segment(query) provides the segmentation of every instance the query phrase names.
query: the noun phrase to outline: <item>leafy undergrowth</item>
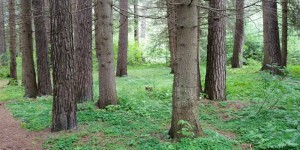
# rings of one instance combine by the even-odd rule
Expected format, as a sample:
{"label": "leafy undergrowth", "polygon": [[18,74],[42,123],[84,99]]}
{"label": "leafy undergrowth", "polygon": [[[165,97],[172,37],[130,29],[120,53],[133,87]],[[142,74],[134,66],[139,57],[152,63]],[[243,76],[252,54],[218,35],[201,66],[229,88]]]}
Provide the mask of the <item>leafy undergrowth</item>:
{"label": "leafy undergrowth", "polygon": [[[79,130],[70,132],[63,132],[50,136],[43,146],[47,149],[159,149],[243,149],[300,149],[300,99],[299,78],[295,74],[298,70],[293,67],[288,77],[273,77],[266,73],[259,72],[259,66],[245,67],[242,69],[228,69],[227,92],[229,101],[223,102],[212,102],[205,100],[200,101],[199,118],[207,137],[192,139],[187,138],[177,143],[172,142],[169,138],[167,133],[170,126],[171,117],[172,77],[169,73],[169,68],[158,65],[140,66],[130,67],[128,77],[118,78],[117,83],[117,87],[120,104],[116,106],[110,106],[103,110],[96,109],[93,101],[78,105],[78,112]],[[43,130],[50,127],[51,123],[51,97],[42,97],[35,100],[28,99],[13,101],[6,105],[14,115],[22,121],[22,127],[35,131]],[[94,82],[94,90],[95,100],[98,96],[98,81]],[[14,90],[22,90],[21,86]],[[94,79],[98,79],[96,73]]]}

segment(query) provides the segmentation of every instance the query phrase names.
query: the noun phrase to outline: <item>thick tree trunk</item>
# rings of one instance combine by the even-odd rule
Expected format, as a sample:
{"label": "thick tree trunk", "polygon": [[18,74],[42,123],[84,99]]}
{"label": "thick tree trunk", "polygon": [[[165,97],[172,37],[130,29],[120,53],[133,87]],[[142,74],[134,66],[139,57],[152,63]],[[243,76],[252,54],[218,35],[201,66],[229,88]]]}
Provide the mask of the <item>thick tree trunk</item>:
{"label": "thick tree trunk", "polygon": [[264,21],[267,21],[267,26],[263,28],[268,30],[263,33],[268,35],[264,35],[265,40],[267,45],[269,57],[269,62],[266,63],[268,64],[264,64],[266,67],[263,66],[263,70],[267,69],[272,71],[273,74],[280,74],[282,73],[279,68],[281,67],[281,58],[282,60],[280,48],[279,32],[278,23],[277,8],[277,4],[276,0],[270,0],[272,1],[266,0],[263,1],[263,6],[265,13],[264,15],[266,15],[264,19],[267,19]]}
{"label": "thick tree trunk", "polygon": [[95,14],[96,16],[96,46],[97,56],[99,63],[99,93],[100,97],[96,105],[100,108],[104,108],[109,105],[113,105],[118,103],[117,99],[116,86],[116,81],[114,71],[114,62],[113,39],[113,20],[112,7],[113,3],[112,0],[96,0]]}
{"label": "thick tree trunk", "polygon": [[72,25],[71,0],[50,0],[51,30],[51,43],[53,58],[53,79],[54,83],[53,94],[52,124],[52,130],[53,132],[57,131],[73,129],[77,127],[76,109],[75,90],[75,52],[73,44]]}
{"label": "thick tree trunk", "polygon": [[287,67],[287,53],[288,55],[287,46],[288,46],[287,39],[288,29],[287,14],[288,10],[287,3],[288,5],[288,0],[282,0],[282,65],[283,67]]}
{"label": "thick tree trunk", "polygon": [[134,39],[137,45],[138,43],[139,45],[139,20],[138,13],[139,15],[138,10],[138,0],[135,0],[134,7]]}
{"label": "thick tree trunk", "polygon": [[5,65],[6,63],[6,44],[5,35],[4,20],[4,13],[3,15],[4,9],[3,11],[4,7],[3,0],[0,0],[0,65]]}
{"label": "thick tree trunk", "polygon": [[194,133],[193,138],[204,134],[203,133],[199,122],[198,113],[198,86],[196,81],[197,79],[197,27],[198,23],[197,14],[197,1],[183,0],[175,0],[175,4],[179,3],[182,5],[177,5],[176,11],[177,17],[176,25],[177,31],[177,51],[175,51],[175,70],[174,75],[172,113],[172,119],[171,128],[169,134],[173,139],[178,140],[187,136],[180,132],[183,128],[187,128],[190,132]]}
{"label": "thick tree trunk", "polygon": [[22,63],[24,68],[23,69],[24,73],[23,74],[25,90],[25,97],[34,98],[37,96],[38,90],[37,92],[36,76],[34,66],[33,54],[32,31],[31,9],[31,0],[22,0],[21,3],[22,23],[22,30],[23,48],[24,46],[23,52]]}
{"label": "thick tree trunk", "polygon": [[128,0],[120,0],[120,10],[121,8],[120,15],[120,21],[119,19],[120,27],[119,35],[118,52],[118,57],[117,66],[116,75],[120,77],[125,76],[127,76],[127,62],[128,44]]}
{"label": "thick tree trunk", "polygon": [[16,19],[15,4],[15,0],[9,0],[9,31],[10,41],[9,39],[10,47],[10,78],[12,79],[10,83],[8,84],[16,84],[17,78],[17,71],[16,54]]}
{"label": "thick tree trunk", "polygon": [[174,1],[175,0],[166,0],[167,6],[168,19],[167,17],[168,24],[168,28],[169,42],[170,60],[171,73],[174,73],[174,66],[175,56],[174,52],[175,52],[177,48],[176,37],[176,17],[175,6],[173,5]]}
{"label": "thick tree trunk", "polygon": [[48,44],[46,28],[45,17],[44,18],[45,12],[45,5],[43,0],[32,0],[34,18],[35,34],[36,47],[37,63],[38,83],[38,92],[40,96],[45,95],[51,95],[52,93],[52,89],[50,73],[50,67],[48,53]]}
{"label": "thick tree trunk", "polygon": [[270,61],[269,54],[269,46],[268,42],[269,44],[268,37],[268,19],[267,21],[268,14],[267,16],[268,11],[266,7],[267,7],[266,2],[265,0],[262,1],[263,17],[263,33],[264,49],[263,47],[264,56],[262,65],[262,69],[260,70],[267,70],[269,68],[268,65]]}
{"label": "thick tree trunk", "polygon": [[244,0],[237,0],[236,3],[236,16],[235,29],[234,44],[232,60],[232,68],[241,68],[243,65],[243,53],[244,35]]}
{"label": "thick tree trunk", "polygon": [[208,20],[208,27],[209,29],[208,34],[207,57],[207,67],[205,83],[205,93],[207,94],[207,98],[211,100],[226,100],[226,52],[225,48],[226,26],[225,6],[226,2],[225,0],[210,0],[209,3],[210,7],[218,11],[209,11]]}
{"label": "thick tree trunk", "polygon": [[76,69],[77,69],[76,93],[77,93],[76,97],[76,101],[79,102],[83,102],[89,100],[93,100],[93,88],[92,65],[92,18],[93,20],[92,13],[92,0],[76,0],[76,1],[74,17],[73,23],[74,21],[74,44],[75,48],[77,65]]}

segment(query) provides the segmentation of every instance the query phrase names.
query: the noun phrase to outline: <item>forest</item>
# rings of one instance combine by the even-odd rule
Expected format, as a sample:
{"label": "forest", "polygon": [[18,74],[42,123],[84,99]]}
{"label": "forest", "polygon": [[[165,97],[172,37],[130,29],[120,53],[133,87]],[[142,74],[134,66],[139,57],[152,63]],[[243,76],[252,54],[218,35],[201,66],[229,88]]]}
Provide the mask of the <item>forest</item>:
{"label": "forest", "polygon": [[0,150],[108,150],[264,150],[300,150],[300,0],[0,0]]}

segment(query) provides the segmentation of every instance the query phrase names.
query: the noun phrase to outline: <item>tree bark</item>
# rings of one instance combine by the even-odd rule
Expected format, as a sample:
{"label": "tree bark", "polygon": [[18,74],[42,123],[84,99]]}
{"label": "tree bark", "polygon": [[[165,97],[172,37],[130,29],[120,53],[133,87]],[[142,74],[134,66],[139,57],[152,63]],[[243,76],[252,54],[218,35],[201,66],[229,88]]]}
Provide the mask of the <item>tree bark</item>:
{"label": "tree bark", "polygon": [[267,17],[268,17],[267,13],[268,9],[266,3],[266,1],[264,0],[262,1],[263,17],[263,37],[264,45],[263,49],[264,55],[262,66],[262,69],[260,70],[267,70],[269,68],[268,65],[270,61],[269,51],[268,32],[268,22]]}
{"label": "tree bark", "polygon": [[207,94],[207,98],[211,100],[216,100],[220,101],[222,100],[226,100],[226,52],[225,48],[226,26],[225,6],[226,2],[225,0],[210,0],[209,4],[211,8],[216,9],[216,11],[209,11],[208,18],[208,34],[207,57],[207,67],[205,83],[205,93]]}
{"label": "tree bark", "polygon": [[16,19],[15,4],[15,0],[9,0],[9,31],[10,41],[9,39],[10,47],[10,78],[12,79],[9,84],[16,84],[17,78],[17,71],[16,54]]}
{"label": "tree bark", "polygon": [[138,13],[139,15],[138,8],[138,0],[135,0],[134,7],[134,39],[136,44],[139,45],[139,20]]}
{"label": "tree bark", "polygon": [[112,0],[96,0],[95,14],[96,16],[96,48],[97,56],[99,64],[98,63],[99,69],[99,94],[100,96],[97,105],[100,108],[104,108],[109,105],[113,105],[118,103],[117,99],[116,86],[116,81],[114,71],[114,62],[113,39],[113,23],[112,8],[113,4]]}
{"label": "tree bark", "polygon": [[168,28],[169,42],[170,60],[170,65],[172,75],[174,72],[174,65],[175,57],[174,52],[175,52],[177,48],[176,37],[176,17],[175,6],[171,3],[174,3],[174,0],[166,0],[167,6],[168,19],[167,17],[168,24]]}
{"label": "tree bark", "polygon": [[77,65],[76,70],[77,68],[76,91],[77,95],[76,97],[76,101],[78,102],[82,102],[90,100],[93,100],[93,88],[92,65],[92,19],[93,21],[92,12],[92,0],[76,0],[75,10],[74,15],[74,43],[75,48]]}
{"label": "tree bark", "polygon": [[[172,119],[171,128],[169,132],[170,137],[176,140],[186,137],[187,135],[182,134],[182,129],[186,128],[192,133],[194,138],[203,134],[199,121],[198,114],[198,86],[196,81],[197,79],[197,27],[198,23],[197,14],[197,1],[183,0],[175,0],[174,2],[182,5],[176,5],[177,23],[176,22],[177,36],[177,51],[175,51],[175,63],[173,91],[172,114]],[[182,124],[182,121],[187,122]]]}
{"label": "tree bark", "polygon": [[0,0],[0,65],[5,65],[6,63],[6,45],[5,34],[4,19],[4,13],[3,15],[4,9],[3,11],[4,7],[3,0]]}
{"label": "tree bark", "polygon": [[38,84],[38,95],[42,96],[45,95],[51,95],[52,93],[52,89],[50,73],[50,67],[48,53],[48,44],[46,27],[45,16],[45,5],[43,0],[32,0],[34,18],[35,34],[36,48],[37,64]]}
{"label": "tree bark", "polygon": [[51,43],[53,58],[53,80],[54,84],[53,93],[53,98],[52,121],[52,126],[51,130],[54,132],[64,130],[75,129],[77,126],[76,110],[75,89],[75,50],[73,45],[72,24],[71,4],[71,0],[50,0],[51,30]]}
{"label": "tree bark", "polygon": [[266,47],[268,48],[267,51],[269,59],[268,62],[266,61],[263,66],[263,70],[268,70],[272,71],[273,74],[282,74],[282,71],[280,71],[281,63],[281,58],[282,60],[280,48],[279,32],[278,23],[277,8],[277,4],[276,0],[264,0],[263,3],[263,11],[265,11],[264,18],[266,22],[267,20],[267,25],[264,25],[264,29],[267,31],[264,31],[264,36],[265,40],[267,45]]}
{"label": "tree bark", "polygon": [[35,98],[37,96],[38,90],[37,92],[36,76],[34,66],[33,54],[32,31],[31,9],[31,0],[22,0],[21,3],[22,24],[22,30],[23,48],[24,46],[23,52],[22,63],[24,68],[23,69],[24,73],[23,74],[25,90],[25,97],[31,98]]}
{"label": "tree bark", "polygon": [[119,37],[118,50],[118,54],[117,69],[116,74],[118,77],[127,76],[127,62],[128,44],[128,0],[120,0],[120,21],[119,19],[120,26]]}
{"label": "tree bark", "polygon": [[288,52],[287,48],[288,44],[287,41],[288,27],[287,16],[288,10],[287,3],[288,5],[288,0],[282,0],[282,65],[283,67],[287,67],[287,56]]}
{"label": "tree bark", "polygon": [[[197,45],[197,75],[198,73],[197,77],[198,77],[197,81],[199,97],[200,97],[200,96],[202,92],[201,74],[200,69],[200,62],[201,64],[200,55],[201,50],[200,47],[200,36],[201,32],[200,23],[201,23],[200,16],[200,8],[201,7],[197,7],[197,12],[198,10],[197,15],[198,13],[197,19],[198,17],[197,34],[197,42],[198,40]],[[200,0],[198,0],[198,5],[200,6]]]}
{"label": "tree bark", "polygon": [[243,65],[243,53],[244,35],[244,0],[236,0],[236,16],[235,29],[234,44],[232,60],[232,68],[241,68]]}

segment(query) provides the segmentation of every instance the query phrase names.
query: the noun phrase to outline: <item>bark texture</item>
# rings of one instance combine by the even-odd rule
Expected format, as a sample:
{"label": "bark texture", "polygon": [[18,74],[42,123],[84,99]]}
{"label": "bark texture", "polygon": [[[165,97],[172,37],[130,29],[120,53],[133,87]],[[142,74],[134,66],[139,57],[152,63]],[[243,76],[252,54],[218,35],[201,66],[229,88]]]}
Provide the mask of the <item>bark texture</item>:
{"label": "bark texture", "polygon": [[167,6],[167,11],[168,19],[167,17],[168,25],[168,31],[169,43],[170,59],[170,63],[171,73],[174,73],[174,68],[175,54],[174,54],[177,48],[176,37],[176,18],[175,5],[173,5],[174,1],[175,0],[166,0]]}
{"label": "bark texture", "polygon": [[112,0],[96,0],[95,14],[96,16],[96,45],[97,57],[99,62],[98,67],[99,65],[99,99],[96,105],[100,108],[104,108],[109,105],[113,105],[118,103],[117,99],[116,86],[116,82],[114,70],[114,62],[113,39],[113,24],[112,7],[113,3]]}
{"label": "bark texture", "polygon": [[75,90],[75,52],[73,44],[72,25],[71,0],[50,0],[51,30],[51,43],[53,58],[53,80],[54,84],[53,93],[52,123],[52,128],[50,129],[54,132],[57,131],[73,129],[77,127],[76,109]]}
{"label": "bark texture", "polygon": [[22,44],[24,49],[23,50],[22,60],[23,74],[24,83],[25,91],[25,97],[34,98],[38,95],[36,80],[36,75],[34,65],[33,55],[32,30],[32,23],[31,16],[32,18],[31,11],[31,0],[22,0],[21,3],[22,24],[22,37],[23,41]]}
{"label": "bark texture", "polygon": [[267,46],[266,46],[269,59],[264,62],[263,66],[263,70],[268,70],[272,71],[273,74],[280,74],[282,73],[279,68],[281,67],[281,60],[282,58],[280,48],[279,32],[278,23],[277,8],[277,4],[276,0],[264,0],[263,3],[263,10],[265,14],[264,19],[267,23],[267,24],[263,26],[266,31],[264,31],[264,41],[267,41],[263,44],[267,44]]}
{"label": "bark texture", "polygon": [[288,9],[287,4],[288,6],[288,0],[282,0],[282,65],[283,67],[287,67],[287,56],[288,52],[287,48],[288,44],[287,42],[288,27],[287,17]]}
{"label": "bark texture", "polygon": [[216,100],[220,101],[222,100],[226,100],[226,52],[225,48],[226,26],[225,6],[226,2],[225,0],[212,0],[208,2],[210,7],[216,9],[216,11],[209,11],[208,18],[208,34],[207,57],[207,66],[205,84],[205,93],[207,94],[207,98],[211,100]]}
{"label": "bark texture", "polygon": [[170,137],[176,140],[180,140],[186,136],[180,132],[183,128],[187,128],[190,132],[194,133],[193,138],[204,134],[203,133],[199,122],[198,115],[198,99],[199,101],[198,92],[198,86],[196,81],[197,79],[197,27],[198,23],[197,14],[197,1],[183,0],[175,0],[174,3],[179,3],[182,5],[176,5],[177,23],[176,22],[177,34],[177,46],[178,50],[175,53],[175,64],[173,90],[172,115],[172,119],[171,128],[169,132]]}
{"label": "bark texture", "polygon": [[135,0],[134,5],[134,39],[137,45],[138,43],[139,45],[139,20],[138,13],[139,15],[138,8],[138,0]]}
{"label": "bark texture", "polygon": [[17,82],[17,73],[16,52],[16,19],[15,4],[15,0],[9,0],[9,33],[10,39],[9,37],[9,42],[10,48],[9,46],[10,52],[10,78],[13,80],[8,84],[13,84],[16,80]]}
{"label": "bark texture", "polygon": [[116,75],[120,77],[125,76],[127,76],[127,62],[128,44],[128,0],[120,0],[120,10],[121,8],[120,15],[120,19],[119,21],[120,25],[118,49],[118,57],[117,66]]}
{"label": "bark texture", "polygon": [[[200,40],[201,30],[200,25],[201,21],[200,16],[200,7],[197,7],[198,8],[197,11],[198,9],[197,15],[198,13],[197,19],[198,17],[197,34],[197,42],[198,40],[197,45],[197,75],[198,73],[197,77],[198,77],[197,81],[199,97],[200,97],[200,96],[202,92],[201,74],[200,69],[200,62],[201,64],[200,55],[201,50],[200,47]],[[200,6],[200,0],[198,0],[198,5]]]}
{"label": "bark texture", "polygon": [[38,95],[40,96],[47,95],[51,95],[52,93],[52,87],[50,73],[50,66],[48,54],[48,43],[46,27],[45,16],[45,10],[46,12],[44,1],[42,0],[32,0],[33,10],[34,19],[35,33],[36,48],[37,64],[38,84]]}
{"label": "bark texture", "polygon": [[236,17],[235,28],[234,43],[232,61],[232,68],[241,68],[243,65],[243,52],[244,36],[245,32],[244,34],[244,0],[237,0],[236,3]]}
{"label": "bark texture", "polygon": [[3,0],[0,0],[0,65],[5,65],[6,59],[6,53],[5,55],[6,51],[5,33],[4,22],[4,13],[3,15],[4,9],[3,11],[4,7]]}
{"label": "bark texture", "polygon": [[76,70],[77,75],[76,84],[76,101],[79,102],[83,102],[89,100],[93,100],[93,88],[92,65],[92,11],[92,0],[76,0],[75,7],[74,18],[73,23],[74,21],[74,43],[76,55],[76,60],[77,68],[76,66],[77,72]]}

